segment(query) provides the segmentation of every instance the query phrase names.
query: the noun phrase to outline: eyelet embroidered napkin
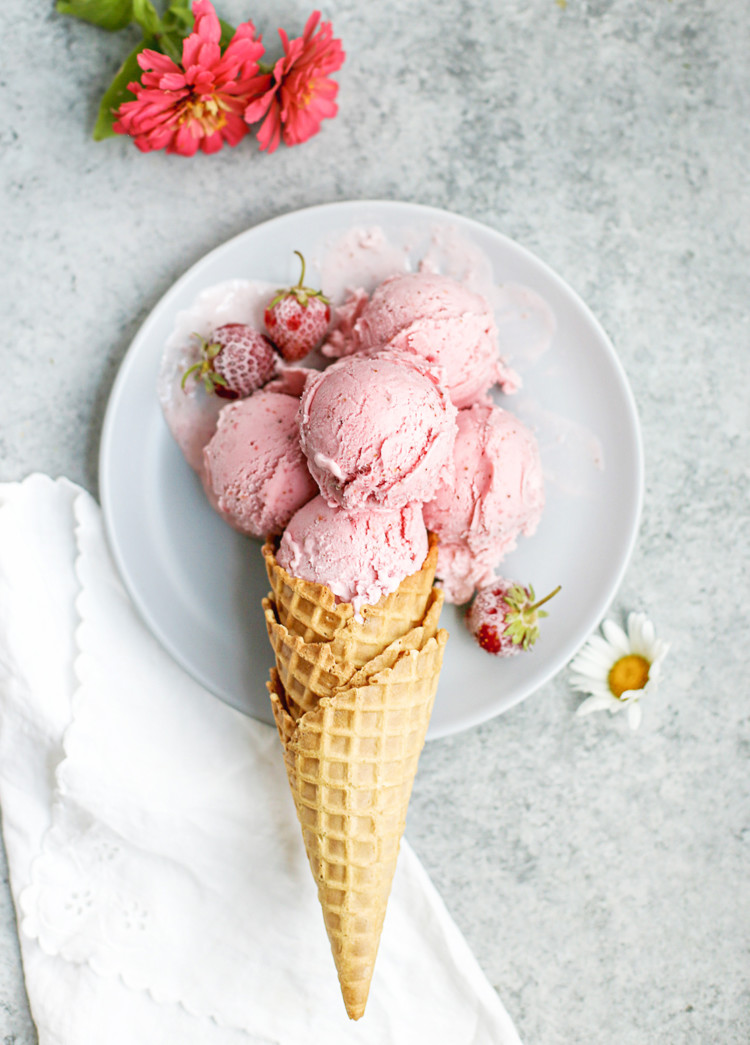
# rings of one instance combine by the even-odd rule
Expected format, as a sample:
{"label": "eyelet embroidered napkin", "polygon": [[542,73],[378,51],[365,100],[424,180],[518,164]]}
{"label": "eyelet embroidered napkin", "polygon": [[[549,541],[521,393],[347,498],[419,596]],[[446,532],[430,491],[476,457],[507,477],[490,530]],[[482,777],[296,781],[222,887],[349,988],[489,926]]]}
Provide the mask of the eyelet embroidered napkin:
{"label": "eyelet embroidered napkin", "polygon": [[521,1045],[512,1024],[407,842],[403,842],[367,1011],[356,1025],[346,1018],[274,731],[223,705],[184,673],[152,638],[128,600],[109,558],[98,507],[88,494],[67,481],[33,475],[23,483],[0,486],[0,804],[28,994],[41,1045],[165,1045],[219,1045],[336,1043],[402,1045],[428,1040],[433,1045]]}

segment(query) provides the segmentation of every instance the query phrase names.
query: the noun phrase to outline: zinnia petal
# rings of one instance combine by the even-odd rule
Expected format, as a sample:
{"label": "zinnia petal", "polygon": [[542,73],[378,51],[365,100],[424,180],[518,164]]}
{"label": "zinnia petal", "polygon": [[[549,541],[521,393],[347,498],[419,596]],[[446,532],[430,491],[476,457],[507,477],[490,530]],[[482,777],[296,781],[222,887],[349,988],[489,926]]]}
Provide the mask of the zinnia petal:
{"label": "zinnia petal", "polygon": [[274,100],[269,109],[266,117],[257,131],[256,135],[259,145],[261,151],[267,151],[269,154],[274,152],[280,143],[282,126],[278,106]]}
{"label": "zinnia petal", "polygon": [[193,156],[198,150],[200,142],[200,137],[193,133],[191,124],[186,123],[178,128],[173,140],[167,151],[170,152],[175,152],[185,156]]}
{"label": "zinnia petal", "polygon": [[212,3],[208,0],[195,0],[193,7],[195,22],[193,31],[183,42],[181,66],[158,52],[147,49],[138,56],[138,63],[144,71],[141,80],[128,86],[135,99],[122,104],[116,115],[114,131],[130,135],[142,152],[164,147],[169,152],[189,156],[200,149],[208,154],[217,151],[225,144],[236,145],[248,130],[241,118],[241,113],[259,90],[268,88],[272,80],[258,75],[257,59],[264,53],[261,41],[255,39],[255,28],[251,22],[240,25],[222,55],[220,44],[221,27]]}
{"label": "zinnia petal", "polygon": [[212,154],[220,151],[224,143],[224,139],[221,132],[217,131],[211,135],[203,136],[200,143],[201,150],[206,154]]}
{"label": "zinnia petal", "polygon": [[[262,118],[267,112],[275,97],[275,92],[266,90],[261,94],[251,100],[247,106],[244,113],[244,117],[247,123],[253,123]],[[270,77],[266,77],[266,81],[270,81]]]}
{"label": "zinnia petal", "polygon": [[162,91],[169,92],[177,91],[183,89],[186,85],[185,74],[181,71],[167,73],[160,77],[158,86]]}
{"label": "zinnia petal", "polygon": [[234,113],[227,113],[227,123],[222,130],[222,135],[225,141],[231,146],[235,146],[249,132],[249,128],[241,116]]}
{"label": "zinnia petal", "polygon": [[179,66],[170,58],[166,55],[152,49],[145,49],[137,55],[137,62],[141,69],[146,72],[155,72],[161,74],[165,74],[179,72]]}
{"label": "zinnia petal", "polygon": [[281,133],[287,145],[299,144],[318,132],[323,119],[334,117],[338,110],[334,100],[339,86],[326,78],[326,74],[339,68],[346,57],[339,40],[333,38],[331,23],[320,23],[320,11],[314,11],[308,19],[302,36],[290,41],[284,29],[278,29],[285,56],[276,62],[273,72],[273,90],[276,96],[274,105],[260,107],[254,98],[245,113],[246,121],[251,122],[261,117],[263,111],[274,109],[273,123],[264,124],[258,132],[260,147],[272,152]]}

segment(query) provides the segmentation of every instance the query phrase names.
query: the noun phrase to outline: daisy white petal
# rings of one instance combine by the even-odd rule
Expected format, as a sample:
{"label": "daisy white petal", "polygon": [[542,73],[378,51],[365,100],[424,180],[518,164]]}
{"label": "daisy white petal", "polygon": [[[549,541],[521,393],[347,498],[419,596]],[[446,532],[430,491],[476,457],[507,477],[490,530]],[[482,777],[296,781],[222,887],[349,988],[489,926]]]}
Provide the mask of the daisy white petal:
{"label": "daisy white petal", "polygon": [[576,714],[580,716],[586,715],[599,710],[603,710],[607,709],[612,710],[611,706],[612,698],[605,696],[591,696],[580,704],[576,710]]}
{"label": "daisy white petal", "polygon": [[630,643],[628,637],[621,627],[613,621],[608,619],[602,623],[602,630],[606,638],[610,644],[619,654],[624,655],[630,651]]}
{"label": "daisy white petal", "polygon": [[630,651],[651,660],[651,649],[654,639],[654,631],[653,626],[642,613],[631,612],[628,617],[627,627],[629,646]]}
{"label": "daisy white petal", "polygon": [[581,650],[572,663],[572,665],[586,665],[586,670],[590,669],[597,670],[600,674],[606,673],[611,665],[613,652],[612,647],[605,643],[603,649],[598,649],[594,646],[588,645]]}
{"label": "daisy white petal", "polygon": [[586,648],[591,652],[600,653],[608,657],[611,656],[612,650],[612,645],[607,639],[595,634],[589,638],[588,643]]}
{"label": "daisy white petal", "polygon": [[655,641],[655,630],[652,622],[648,620],[643,620],[641,627],[641,637],[643,645],[648,649],[652,649]]}
{"label": "daisy white petal", "polygon": [[647,687],[642,688],[644,689],[630,690],[623,691],[618,699],[622,704],[628,704],[638,700],[647,691]]}
{"label": "daisy white petal", "polygon": [[588,692],[592,681],[586,676],[571,674],[569,681],[572,688]]}
{"label": "daisy white petal", "polygon": [[628,614],[626,622],[626,629],[630,642],[641,635],[643,623],[648,619],[642,612],[631,611]]}
{"label": "daisy white petal", "polygon": [[666,641],[657,639],[654,643],[652,649],[652,662],[653,666],[659,666],[666,656],[671,645]]}
{"label": "daisy white petal", "polygon": [[635,700],[628,705],[628,721],[629,725],[632,730],[637,730],[641,722],[642,716],[642,709],[639,701]]}
{"label": "daisy white petal", "polygon": [[571,680],[571,687],[577,691],[599,696],[603,696],[608,699],[614,699],[605,682],[597,682],[597,681],[580,677]]}
{"label": "daisy white petal", "polygon": [[570,687],[590,695],[576,711],[582,715],[606,708],[613,714],[626,708],[629,723],[634,730],[640,723],[642,715],[641,700],[656,691],[661,665],[669,648],[669,644],[657,638],[653,624],[643,613],[632,612],[627,616],[627,630],[608,618],[601,625],[602,634],[593,634],[570,665]]}
{"label": "daisy white petal", "polygon": [[611,657],[607,660],[597,659],[586,656],[579,656],[571,665],[571,670],[575,671],[586,676],[606,679],[611,666]]}
{"label": "daisy white petal", "polygon": [[601,648],[589,645],[583,649],[579,655],[581,659],[586,660],[604,669],[608,668],[611,663],[612,653],[612,648],[608,643],[604,643]]}

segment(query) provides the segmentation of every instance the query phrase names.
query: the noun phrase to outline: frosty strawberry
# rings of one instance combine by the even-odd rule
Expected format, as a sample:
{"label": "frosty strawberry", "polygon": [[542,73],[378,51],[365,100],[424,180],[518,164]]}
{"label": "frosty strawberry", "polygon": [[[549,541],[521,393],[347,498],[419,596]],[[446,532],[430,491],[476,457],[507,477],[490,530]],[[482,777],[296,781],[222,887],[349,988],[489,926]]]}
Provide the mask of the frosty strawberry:
{"label": "frosty strawberry", "polygon": [[325,336],[330,319],[330,306],[327,298],[319,291],[304,286],[305,264],[303,255],[298,251],[293,251],[300,259],[302,268],[299,283],[290,288],[279,290],[266,309],[264,315],[265,326],[269,335],[287,361],[296,361],[303,358],[319,345]]}
{"label": "frosty strawberry", "polygon": [[191,375],[203,383],[206,392],[228,399],[244,398],[268,382],[275,374],[277,357],[267,337],[244,324],[232,323],[217,327],[208,338],[195,334],[200,343],[201,358],[184,373],[181,384],[183,389]]}
{"label": "frosty strawberry", "polygon": [[533,586],[527,588],[499,577],[495,582],[479,590],[467,613],[467,625],[480,646],[488,652],[501,657],[511,656],[531,648],[537,640],[539,632],[539,619],[548,615],[540,607],[560,591],[560,586],[540,600],[536,601]]}

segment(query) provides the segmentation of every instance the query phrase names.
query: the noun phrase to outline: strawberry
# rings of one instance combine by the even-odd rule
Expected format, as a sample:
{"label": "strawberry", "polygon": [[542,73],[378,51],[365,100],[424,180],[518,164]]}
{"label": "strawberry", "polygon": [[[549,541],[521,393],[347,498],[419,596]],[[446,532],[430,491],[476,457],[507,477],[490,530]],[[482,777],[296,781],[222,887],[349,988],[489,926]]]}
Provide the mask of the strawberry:
{"label": "strawberry", "polygon": [[264,320],[267,331],[285,359],[290,362],[300,360],[318,346],[324,338],[330,319],[330,305],[328,299],[319,291],[304,286],[305,263],[303,255],[298,251],[293,251],[300,259],[302,268],[299,283],[291,288],[279,290],[264,312]]}
{"label": "strawberry", "polygon": [[540,607],[560,591],[560,586],[540,600],[536,601],[533,586],[525,587],[499,577],[494,583],[479,590],[467,613],[467,625],[480,646],[488,652],[501,657],[512,656],[524,650],[532,648],[539,634],[539,619],[548,615]]}
{"label": "strawberry", "polygon": [[200,342],[201,358],[184,373],[181,384],[184,390],[188,378],[193,374],[202,382],[207,393],[230,399],[246,397],[269,381],[275,374],[277,357],[268,338],[245,324],[231,323],[216,328],[207,339],[195,333]]}

